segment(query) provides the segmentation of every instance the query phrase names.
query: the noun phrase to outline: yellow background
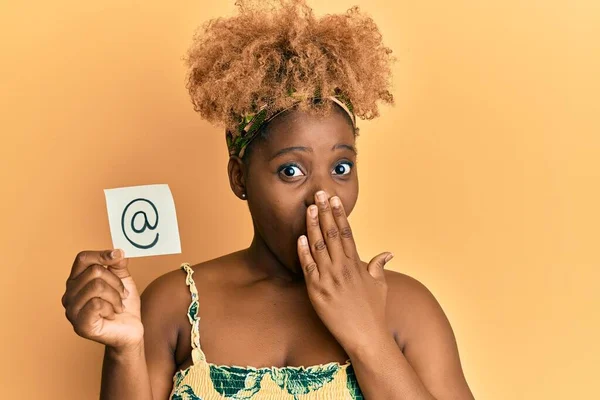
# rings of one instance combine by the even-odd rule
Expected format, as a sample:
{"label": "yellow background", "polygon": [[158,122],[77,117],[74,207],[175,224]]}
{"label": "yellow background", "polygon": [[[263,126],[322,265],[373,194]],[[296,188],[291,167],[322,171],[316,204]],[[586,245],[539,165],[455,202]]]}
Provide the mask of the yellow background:
{"label": "yellow background", "polygon": [[[477,399],[600,399],[597,379],[600,351],[598,227],[600,223],[600,119],[600,3],[596,0],[411,1],[337,0],[324,5],[312,2],[317,13],[342,12],[356,3],[373,16],[399,61],[394,65],[396,107],[383,107],[380,120],[360,124],[359,157],[361,196],[351,219],[363,260],[388,249],[397,255],[389,267],[419,279],[436,295],[454,327],[467,380]],[[184,261],[195,263],[245,247],[251,238],[251,224],[246,205],[231,194],[226,173],[227,154],[222,131],[201,120],[193,111],[184,84],[183,56],[196,26],[213,17],[235,13],[233,1],[3,1],[0,10],[1,55],[0,74],[2,218],[1,341],[0,398],[93,399],[99,392],[102,346],[77,337],[64,315],[60,300],[73,258],[79,250],[112,248],[103,189],[168,182],[176,203],[183,254],[132,259],[131,270],[140,288]]]}

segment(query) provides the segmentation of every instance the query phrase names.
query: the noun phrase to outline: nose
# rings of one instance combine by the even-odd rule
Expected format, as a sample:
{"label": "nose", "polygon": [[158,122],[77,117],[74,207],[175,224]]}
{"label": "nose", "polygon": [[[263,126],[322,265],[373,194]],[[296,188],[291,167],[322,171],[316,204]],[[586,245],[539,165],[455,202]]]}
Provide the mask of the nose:
{"label": "nose", "polygon": [[309,186],[305,195],[305,206],[308,208],[310,205],[315,204],[315,196],[317,192],[321,190],[326,193],[326,198],[329,199],[334,196],[336,196],[336,189],[332,180],[330,176],[322,178],[315,177],[313,184]]}

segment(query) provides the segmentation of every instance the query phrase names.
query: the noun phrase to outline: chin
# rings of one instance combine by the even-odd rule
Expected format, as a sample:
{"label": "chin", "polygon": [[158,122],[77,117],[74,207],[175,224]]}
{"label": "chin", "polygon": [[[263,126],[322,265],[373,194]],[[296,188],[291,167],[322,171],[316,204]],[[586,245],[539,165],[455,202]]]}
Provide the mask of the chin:
{"label": "chin", "polygon": [[302,235],[307,235],[306,230],[293,235],[289,240],[289,246],[288,251],[285,252],[288,254],[282,254],[282,258],[279,259],[285,263],[286,267],[295,274],[303,276],[303,273],[298,254],[298,238]]}

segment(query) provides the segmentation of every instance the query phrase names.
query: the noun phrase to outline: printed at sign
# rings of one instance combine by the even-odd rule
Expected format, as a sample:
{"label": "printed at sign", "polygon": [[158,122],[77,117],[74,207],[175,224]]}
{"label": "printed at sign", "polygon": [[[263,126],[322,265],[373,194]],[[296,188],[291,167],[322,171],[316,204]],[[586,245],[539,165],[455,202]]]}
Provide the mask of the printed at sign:
{"label": "printed at sign", "polygon": [[113,247],[123,249],[127,258],[181,253],[180,241],[175,206],[171,192],[167,184],[149,185],[109,189],[104,190],[107,207],[109,223],[112,239]]}

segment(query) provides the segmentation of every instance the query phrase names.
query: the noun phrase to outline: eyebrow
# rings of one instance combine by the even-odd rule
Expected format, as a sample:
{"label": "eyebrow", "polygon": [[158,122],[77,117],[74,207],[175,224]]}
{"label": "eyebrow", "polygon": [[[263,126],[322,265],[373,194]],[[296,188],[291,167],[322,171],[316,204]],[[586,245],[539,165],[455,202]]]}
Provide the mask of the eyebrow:
{"label": "eyebrow", "polygon": [[345,144],[337,144],[333,146],[331,150],[340,149],[346,149],[351,151],[356,155],[357,155],[357,151],[355,147],[356,146]]}
{"label": "eyebrow", "polygon": [[310,152],[311,154],[313,151],[313,149],[309,147],[297,146],[292,146],[294,147],[290,147],[282,149],[275,153],[269,160],[270,161],[284,154],[285,154],[296,151]]}
{"label": "eyebrow", "polygon": [[[273,155],[269,160],[270,161],[284,154],[296,151],[301,151],[309,153],[313,153],[313,149],[309,147],[299,146],[291,146],[293,147],[288,147],[280,150]],[[332,151],[338,149],[346,149],[352,151],[356,156],[357,152],[355,146],[346,144],[335,144],[331,149]]]}

